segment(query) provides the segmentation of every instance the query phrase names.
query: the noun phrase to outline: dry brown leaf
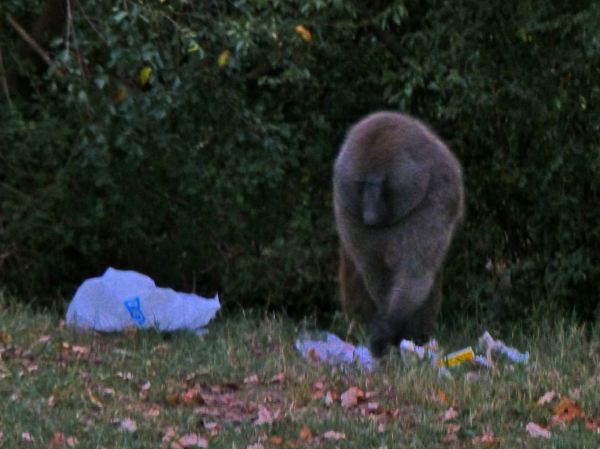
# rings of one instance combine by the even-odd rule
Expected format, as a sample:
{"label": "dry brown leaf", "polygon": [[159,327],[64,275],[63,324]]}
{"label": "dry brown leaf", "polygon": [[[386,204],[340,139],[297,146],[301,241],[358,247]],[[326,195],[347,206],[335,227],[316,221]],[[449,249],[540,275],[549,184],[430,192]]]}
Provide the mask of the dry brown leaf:
{"label": "dry brown leaf", "polygon": [[326,407],[331,407],[333,404],[335,400],[334,395],[335,394],[330,391],[327,391],[324,401]]}
{"label": "dry brown leaf", "polygon": [[473,441],[474,444],[482,445],[486,445],[499,443],[499,441],[491,431],[486,431],[482,433],[482,435],[474,438]]}
{"label": "dry brown leaf", "polygon": [[259,379],[257,374],[253,374],[245,378],[243,382],[246,384],[257,384],[259,381]]}
{"label": "dry brown leaf", "polygon": [[541,406],[547,404],[551,402],[555,399],[557,395],[556,392],[552,391],[548,391],[538,399],[537,404]]}
{"label": "dry brown leaf", "polygon": [[594,432],[600,434],[600,419],[595,419],[591,420],[588,420],[585,425],[586,429],[590,430]]}
{"label": "dry brown leaf", "polygon": [[450,434],[456,433],[460,430],[461,426],[460,424],[454,423],[449,423],[447,427],[447,433]]}
{"label": "dry brown leaf", "polygon": [[199,386],[195,386],[187,390],[181,395],[182,403],[188,404],[201,405],[205,403],[204,399],[201,392],[201,388]]}
{"label": "dry brown leaf", "polygon": [[299,437],[301,441],[307,441],[313,438],[313,436],[312,432],[309,427],[305,425],[305,427],[304,425],[300,431],[299,436]]}
{"label": "dry brown leaf", "polygon": [[368,402],[367,405],[367,409],[369,412],[370,413],[378,413],[380,410],[380,404],[377,402]]}
{"label": "dry brown leaf", "polygon": [[154,418],[160,416],[160,414],[161,410],[159,405],[155,404],[154,403],[146,412],[145,410],[144,417],[147,418]]}
{"label": "dry brown leaf", "polygon": [[531,422],[529,422],[526,426],[526,430],[529,435],[534,438],[544,438],[549,439],[551,436],[551,432],[547,429],[535,423]]}
{"label": "dry brown leaf", "polygon": [[43,336],[39,337],[36,343],[40,344],[44,344],[48,342],[52,339],[52,337],[48,335]]}
{"label": "dry brown leaf", "polygon": [[555,424],[567,423],[572,421],[577,418],[582,418],[585,416],[582,410],[572,401],[567,397],[563,397],[557,405],[553,409],[554,415],[552,418],[552,423]]}
{"label": "dry brown leaf", "polygon": [[351,387],[343,393],[340,397],[342,407],[347,408],[351,408],[357,405],[361,399],[364,399],[364,392],[356,387]]}
{"label": "dry brown leaf", "polygon": [[208,440],[205,438],[197,434],[192,433],[183,436],[178,439],[177,442],[182,448],[208,448]]}
{"label": "dry brown leaf", "polygon": [[270,383],[283,383],[285,379],[285,372],[281,372],[277,374],[270,379]]}
{"label": "dry brown leaf", "polygon": [[121,378],[125,380],[133,380],[133,373],[129,372],[125,372],[119,371],[116,374],[116,376]]}
{"label": "dry brown leaf", "polygon": [[268,438],[269,443],[270,443],[273,445],[280,445],[283,443],[283,439],[282,437],[277,435],[273,435]]}
{"label": "dry brown leaf", "polygon": [[443,404],[446,404],[447,402],[447,397],[445,392],[444,391],[444,390],[438,388],[435,396],[437,400],[438,401]]}
{"label": "dry brown leaf", "polygon": [[104,387],[101,389],[101,393],[105,396],[112,396],[115,394],[115,390],[112,388],[108,387]]}
{"label": "dry brown leaf", "polygon": [[66,445],[66,438],[64,434],[64,433],[59,432],[55,432],[49,444],[50,448],[58,448],[62,447]]}
{"label": "dry brown leaf", "polygon": [[169,427],[166,432],[161,441],[162,441],[163,446],[169,443],[176,436],[177,432],[177,428],[173,427]]}
{"label": "dry brown leaf", "polygon": [[135,421],[129,418],[124,418],[126,419],[121,420],[119,426],[122,429],[127,431],[131,433],[136,432],[137,428],[137,425]]}
{"label": "dry brown leaf", "polygon": [[88,397],[91,403],[95,406],[99,408],[103,408],[103,404],[100,398],[90,389],[87,390]]}
{"label": "dry brown leaf", "polygon": [[173,405],[177,405],[181,402],[179,394],[175,392],[171,392],[167,394],[166,400],[168,404]]}
{"label": "dry brown leaf", "polygon": [[345,433],[341,432],[333,431],[328,431],[323,434],[323,438],[329,440],[337,440],[346,439],[346,437]]}
{"label": "dry brown leaf", "polygon": [[254,421],[254,425],[272,424],[276,418],[267,408],[261,405],[259,405],[258,410],[258,416],[256,420]]}
{"label": "dry brown leaf", "polygon": [[454,407],[450,407],[449,409],[444,412],[443,417],[443,421],[448,421],[457,418],[458,414],[455,408]]}
{"label": "dry brown leaf", "polygon": [[81,346],[77,345],[73,345],[71,348],[72,352],[73,352],[79,355],[85,355],[89,354],[90,350],[89,347]]}

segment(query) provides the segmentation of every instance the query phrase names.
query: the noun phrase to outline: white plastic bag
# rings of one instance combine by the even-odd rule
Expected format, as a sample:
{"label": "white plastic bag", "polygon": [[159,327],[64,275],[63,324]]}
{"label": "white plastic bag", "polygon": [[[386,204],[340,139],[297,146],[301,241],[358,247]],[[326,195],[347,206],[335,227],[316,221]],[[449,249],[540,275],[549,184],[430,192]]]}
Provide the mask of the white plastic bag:
{"label": "white plastic bag", "polygon": [[169,288],[158,288],[150,277],[134,271],[126,271],[108,268],[102,276],[86,280],[77,290],[68,308],[66,316],[66,325],[78,328],[110,332],[121,331],[130,327],[149,328],[155,327],[162,331],[189,330],[199,334],[207,332],[203,328],[216,314],[220,307],[218,295],[211,299],[204,298],[197,295],[177,292]]}

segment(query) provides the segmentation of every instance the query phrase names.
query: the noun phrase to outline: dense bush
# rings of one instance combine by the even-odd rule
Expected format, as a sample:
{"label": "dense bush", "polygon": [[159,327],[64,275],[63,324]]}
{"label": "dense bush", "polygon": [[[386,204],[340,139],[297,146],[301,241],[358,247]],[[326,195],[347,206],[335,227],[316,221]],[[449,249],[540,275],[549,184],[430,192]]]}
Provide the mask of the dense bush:
{"label": "dense bush", "polygon": [[[45,293],[69,293],[85,277],[99,274],[107,265],[135,268],[152,276],[161,284],[207,292],[219,290],[227,304],[272,305],[294,312],[335,307],[336,244],[331,210],[330,167],[346,127],[364,114],[379,108],[407,111],[428,121],[463,161],[468,198],[467,221],[448,261],[446,309],[520,312],[522,307],[542,303],[592,316],[600,297],[600,221],[598,172],[600,168],[600,72],[600,6],[595,2],[480,2],[472,0],[370,2],[325,0],[291,1],[118,1],[89,0],[74,8],[65,34],[51,41],[49,52],[58,65],[38,78],[32,75],[30,95],[11,92],[13,107],[2,107],[0,167],[0,268],[5,286],[42,301]],[[32,74],[15,52],[16,32],[8,25],[0,28],[5,69]],[[1,12],[29,24],[38,13],[24,7],[26,0],[8,0]]]}

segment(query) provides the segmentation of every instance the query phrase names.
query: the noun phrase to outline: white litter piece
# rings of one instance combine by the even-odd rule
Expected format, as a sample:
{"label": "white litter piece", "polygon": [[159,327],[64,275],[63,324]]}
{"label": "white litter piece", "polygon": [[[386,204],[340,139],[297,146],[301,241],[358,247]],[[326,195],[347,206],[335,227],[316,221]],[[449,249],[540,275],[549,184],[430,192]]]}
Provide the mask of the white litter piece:
{"label": "white litter piece", "polygon": [[326,332],[320,332],[315,335],[317,336],[305,334],[296,340],[296,347],[305,359],[322,361],[334,365],[348,365],[357,362],[368,371],[373,371],[377,363],[375,359],[368,348],[364,346],[355,346],[342,340],[334,334]]}
{"label": "white litter piece", "polygon": [[486,357],[484,363],[482,359],[482,365],[489,367],[493,365],[491,354],[492,352],[500,354],[512,362],[526,364],[529,358],[529,354],[527,351],[521,352],[514,348],[508,346],[500,340],[495,340],[486,329],[479,340],[480,345],[486,350]]}
{"label": "white litter piece", "polygon": [[172,289],[157,287],[152,279],[138,272],[119,270],[109,267],[102,276],[88,279],[78,288],[68,308],[66,316],[66,325],[82,329],[90,329],[107,332],[117,332],[133,327],[144,328],[156,328],[163,331],[188,330],[200,335],[206,332],[204,326],[213,319],[220,308],[218,295],[211,299],[192,294],[177,292]]}

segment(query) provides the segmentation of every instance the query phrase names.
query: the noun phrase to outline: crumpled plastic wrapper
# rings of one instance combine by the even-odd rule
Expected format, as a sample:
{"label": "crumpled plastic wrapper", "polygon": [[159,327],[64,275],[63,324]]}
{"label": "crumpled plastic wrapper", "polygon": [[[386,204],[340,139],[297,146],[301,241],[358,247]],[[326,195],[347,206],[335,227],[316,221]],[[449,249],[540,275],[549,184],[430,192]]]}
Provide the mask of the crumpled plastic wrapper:
{"label": "crumpled plastic wrapper", "polygon": [[326,332],[320,332],[315,334],[305,334],[296,340],[296,347],[305,359],[321,361],[336,366],[350,365],[354,363],[357,363],[370,372],[376,368],[377,364],[376,360],[372,355],[369,349],[364,346],[355,346],[342,340],[334,334]]}
{"label": "crumpled plastic wrapper", "polygon": [[161,331],[189,330],[198,335],[206,333],[204,326],[213,319],[220,308],[218,295],[211,299],[201,297],[195,294],[177,292],[172,289],[157,287],[152,279],[138,272],[119,270],[109,267],[102,276],[88,279],[78,288],[67,310],[66,317],[66,324],[71,327],[108,332],[118,332],[134,327],[145,329],[156,328]]}

